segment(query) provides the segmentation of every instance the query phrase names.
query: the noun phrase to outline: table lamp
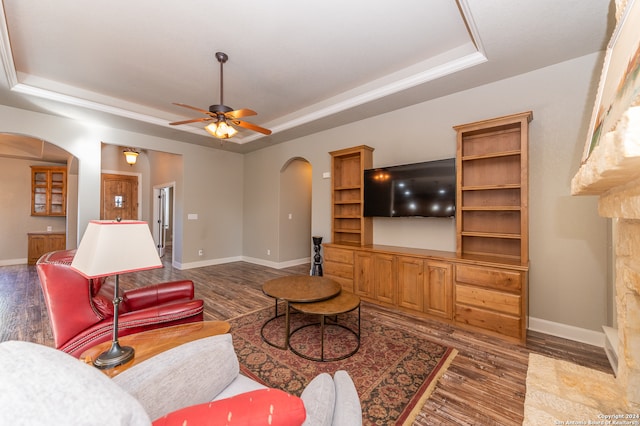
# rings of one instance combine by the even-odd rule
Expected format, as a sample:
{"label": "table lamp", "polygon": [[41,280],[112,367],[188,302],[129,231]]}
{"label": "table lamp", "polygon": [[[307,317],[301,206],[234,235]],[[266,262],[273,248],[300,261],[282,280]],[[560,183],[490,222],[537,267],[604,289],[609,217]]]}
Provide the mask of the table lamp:
{"label": "table lamp", "polygon": [[92,279],[115,275],[113,330],[112,347],[98,356],[94,362],[95,367],[102,369],[112,368],[125,363],[132,359],[134,355],[134,348],[125,346],[121,347],[118,341],[118,307],[122,300],[119,294],[119,278],[120,274],[163,267],[147,223],[142,221],[119,220],[115,221],[96,221],[89,222],[72,262],[71,268],[87,278]]}

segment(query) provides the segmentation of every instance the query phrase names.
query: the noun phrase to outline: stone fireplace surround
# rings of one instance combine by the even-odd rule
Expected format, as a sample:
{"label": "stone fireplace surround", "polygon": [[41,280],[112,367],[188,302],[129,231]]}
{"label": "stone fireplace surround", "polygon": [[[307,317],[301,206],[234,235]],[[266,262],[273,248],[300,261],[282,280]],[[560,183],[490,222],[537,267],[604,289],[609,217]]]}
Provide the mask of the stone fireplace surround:
{"label": "stone fireplace surround", "polygon": [[608,339],[609,349],[615,376],[565,362],[530,353],[527,377],[523,425],[608,424],[640,425],[640,106],[635,106],[626,111],[613,132],[607,133],[572,180],[572,195],[598,195],[598,213],[615,221],[612,238],[615,254],[615,299],[617,311],[617,339]]}
{"label": "stone fireplace surround", "polygon": [[613,348],[617,362],[615,386],[619,390],[621,399],[632,413],[640,413],[640,105],[628,109],[617,125],[615,130],[605,135],[600,144],[596,147],[573,179],[572,184],[572,195],[598,195],[598,214],[615,220],[613,240],[615,256],[615,287],[618,331],[618,348]]}

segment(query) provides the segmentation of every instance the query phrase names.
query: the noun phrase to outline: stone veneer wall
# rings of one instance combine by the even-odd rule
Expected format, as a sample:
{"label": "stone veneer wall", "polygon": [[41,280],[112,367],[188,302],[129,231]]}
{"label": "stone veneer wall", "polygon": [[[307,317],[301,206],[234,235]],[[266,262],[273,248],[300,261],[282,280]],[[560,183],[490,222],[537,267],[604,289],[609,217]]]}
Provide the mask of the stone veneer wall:
{"label": "stone veneer wall", "polygon": [[[618,329],[620,344],[618,351],[619,364],[618,365],[617,380],[621,387],[628,406],[640,408],[640,220],[634,219],[620,219],[618,229],[618,242],[615,248],[616,254],[616,301],[618,312]],[[636,211],[638,215],[640,218],[640,211]]]}
{"label": "stone veneer wall", "polygon": [[616,300],[619,342],[618,353],[618,370],[616,374],[616,384],[630,412],[640,412],[640,107],[633,107],[628,110],[619,122],[615,130],[605,135],[600,144],[596,146],[586,162],[582,166],[572,181],[572,194],[577,195],[599,195],[598,211],[600,215],[618,220],[617,232],[614,236],[616,261]]}

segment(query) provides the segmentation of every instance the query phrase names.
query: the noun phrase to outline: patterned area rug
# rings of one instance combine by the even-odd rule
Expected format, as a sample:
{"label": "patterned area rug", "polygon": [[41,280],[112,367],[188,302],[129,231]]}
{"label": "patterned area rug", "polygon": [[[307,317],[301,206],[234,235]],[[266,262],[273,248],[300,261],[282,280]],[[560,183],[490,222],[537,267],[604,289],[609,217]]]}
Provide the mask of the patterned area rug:
{"label": "patterned area rug", "polygon": [[[333,373],[338,370],[347,370],[353,379],[361,401],[363,412],[363,424],[371,425],[411,424],[456,353],[455,349],[448,348],[432,342],[420,335],[386,324],[368,311],[363,304],[361,315],[361,338],[360,347],[354,355],[339,361],[321,362],[311,361],[296,355],[289,350],[278,349],[264,342],[261,336],[261,326],[274,315],[274,307],[264,309],[230,320],[234,345],[244,374],[267,385],[299,396],[312,378],[323,372]],[[343,327],[327,326],[325,330],[325,358],[338,357],[352,351],[357,345],[357,338]],[[320,357],[320,326],[310,326],[301,329],[293,334],[290,344],[300,353],[314,357]],[[264,336],[275,344],[284,345],[284,317],[279,317],[265,325]],[[291,330],[318,321],[318,317],[296,314],[291,315]],[[357,311],[338,316],[338,323],[357,331]]]}

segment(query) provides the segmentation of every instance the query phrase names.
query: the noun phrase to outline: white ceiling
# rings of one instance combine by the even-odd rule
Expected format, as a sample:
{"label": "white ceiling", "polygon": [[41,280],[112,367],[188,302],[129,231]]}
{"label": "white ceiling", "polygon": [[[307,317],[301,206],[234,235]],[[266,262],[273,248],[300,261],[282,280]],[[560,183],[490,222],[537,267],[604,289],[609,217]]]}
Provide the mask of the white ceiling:
{"label": "white ceiling", "polygon": [[[237,152],[248,152],[298,137],[602,50],[614,23],[614,6],[611,0],[400,0],[394,2],[374,0],[246,0],[240,3],[205,0],[162,2],[155,0],[111,0],[86,3],[75,0],[4,0],[0,18],[0,103],[26,109]],[[203,131],[203,124],[169,126],[168,122],[201,117],[198,112],[172,105],[174,101],[203,108],[219,103],[219,65],[214,56],[217,50],[230,55],[224,67],[224,103],[235,109],[250,108],[259,114],[245,120],[274,131],[270,137],[244,130],[223,144]]]}

